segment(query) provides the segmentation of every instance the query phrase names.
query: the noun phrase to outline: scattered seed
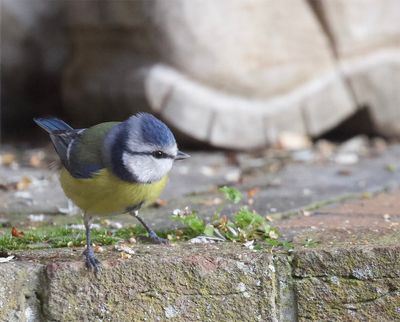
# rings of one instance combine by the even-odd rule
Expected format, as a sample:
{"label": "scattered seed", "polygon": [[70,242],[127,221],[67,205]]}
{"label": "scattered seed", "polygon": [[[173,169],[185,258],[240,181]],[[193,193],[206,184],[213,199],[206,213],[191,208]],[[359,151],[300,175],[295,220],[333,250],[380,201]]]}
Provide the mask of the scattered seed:
{"label": "scattered seed", "polygon": [[200,169],[201,174],[203,174],[205,176],[210,177],[214,176],[216,171],[212,168],[208,166],[202,166]]}
{"label": "scattered seed", "polygon": [[279,235],[273,230],[272,229],[269,233],[269,237],[272,239],[278,239]]}
{"label": "scattered seed", "polygon": [[195,244],[199,243],[204,244],[210,243],[221,242],[225,241],[226,240],[217,237],[205,236],[197,236],[197,237],[190,239],[189,242]]}
{"label": "scattered seed", "polygon": [[254,240],[251,240],[244,243],[244,245],[245,247],[250,249],[250,250],[254,249]]}
{"label": "scattered seed", "polygon": [[130,259],[131,257],[131,255],[124,252],[121,252],[120,255],[121,258],[126,259]]}
{"label": "scattered seed", "polygon": [[114,249],[120,252],[125,253],[131,255],[135,254],[135,250],[134,250],[128,246],[124,244],[118,244],[116,245],[115,245]]}
{"label": "scattered seed", "polygon": [[45,157],[45,153],[42,151],[40,151],[30,156],[29,162],[30,166],[35,168],[39,168],[43,166],[43,161]]}
{"label": "scattered seed", "polygon": [[18,191],[14,193],[14,195],[16,198],[27,199],[32,199],[32,196],[30,192],[28,191]]}
{"label": "scattered seed", "polygon": [[337,154],[334,159],[334,160],[337,164],[350,165],[355,164],[359,162],[359,156],[355,153],[340,153],[342,154]]}
{"label": "scattered seed", "polygon": [[9,167],[16,163],[16,156],[14,154],[10,153],[6,153],[1,155],[0,156],[0,165],[7,166]]}
{"label": "scattered seed", "polygon": [[254,188],[253,188],[247,191],[247,194],[248,198],[253,198],[257,195],[255,194],[258,194],[260,190],[260,188],[256,187]]}
{"label": "scattered seed", "polygon": [[104,248],[99,245],[96,245],[94,248],[94,252],[99,253],[100,253],[104,252]]}
{"label": "scattered seed", "polygon": [[11,255],[7,257],[0,257],[0,263],[4,263],[9,262],[16,256],[13,255]]}
{"label": "scattered seed", "polygon": [[28,217],[28,219],[32,222],[43,222],[46,218],[47,217],[43,214],[30,214]]}

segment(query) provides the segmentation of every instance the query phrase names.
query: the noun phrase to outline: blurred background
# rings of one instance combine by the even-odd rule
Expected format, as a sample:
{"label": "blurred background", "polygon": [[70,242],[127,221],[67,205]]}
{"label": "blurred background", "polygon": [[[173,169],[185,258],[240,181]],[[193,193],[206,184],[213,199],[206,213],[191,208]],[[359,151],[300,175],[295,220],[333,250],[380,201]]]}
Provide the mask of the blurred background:
{"label": "blurred background", "polygon": [[1,0],[1,135],[3,143],[21,141],[37,144],[47,138],[32,124],[32,117],[50,115],[61,117],[77,127],[86,127],[102,121],[121,120],[139,111],[148,111],[156,114],[174,129],[181,144],[188,148],[211,147],[238,150],[253,150],[277,144],[295,144],[324,137],[342,140],[358,134],[375,135],[391,140],[400,138],[400,2],[396,0],[281,0],[200,0],[139,0],[131,1],[109,0],[74,1],[64,0]]}

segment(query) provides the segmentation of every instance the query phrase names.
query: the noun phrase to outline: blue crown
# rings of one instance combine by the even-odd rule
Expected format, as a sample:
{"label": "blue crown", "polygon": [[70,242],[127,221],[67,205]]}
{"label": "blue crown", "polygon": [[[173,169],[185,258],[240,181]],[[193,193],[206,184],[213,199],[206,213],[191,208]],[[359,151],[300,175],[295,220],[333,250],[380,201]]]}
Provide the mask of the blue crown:
{"label": "blue crown", "polygon": [[136,115],[140,128],[142,136],[143,142],[159,146],[167,146],[174,145],[176,142],[174,136],[168,127],[161,121],[152,115],[147,113],[140,113]]}

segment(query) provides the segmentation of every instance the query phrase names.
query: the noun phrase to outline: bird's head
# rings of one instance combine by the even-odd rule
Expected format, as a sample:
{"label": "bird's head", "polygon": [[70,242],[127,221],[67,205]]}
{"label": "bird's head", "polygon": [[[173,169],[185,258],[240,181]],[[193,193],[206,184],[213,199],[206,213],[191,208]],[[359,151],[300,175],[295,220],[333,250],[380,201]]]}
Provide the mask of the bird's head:
{"label": "bird's head", "polygon": [[104,157],[112,172],[123,180],[134,182],[149,183],[158,181],[168,173],[171,169],[174,161],[186,158],[189,156],[179,151],[174,136],[168,127],[162,122],[151,114],[145,113],[140,113],[112,128],[106,138],[104,149]]}

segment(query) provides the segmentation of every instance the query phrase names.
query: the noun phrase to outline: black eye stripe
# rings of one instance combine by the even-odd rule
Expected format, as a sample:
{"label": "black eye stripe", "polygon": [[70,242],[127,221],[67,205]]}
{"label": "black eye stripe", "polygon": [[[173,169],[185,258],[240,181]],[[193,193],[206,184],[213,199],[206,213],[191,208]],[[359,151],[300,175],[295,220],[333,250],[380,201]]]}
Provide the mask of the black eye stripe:
{"label": "black eye stripe", "polygon": [[[145,155],[152,156],[156,158],[161,159],[167,158],[174,159],[175,157],[166,153],[165,153],[161,151],[157,151],[149,152],[151,151],[146,152],[142,151],[133,151],[128,149],[125,151],[132,155]],[[162,153],[156,156],[155,153],[160,153],[158,152]]]}

